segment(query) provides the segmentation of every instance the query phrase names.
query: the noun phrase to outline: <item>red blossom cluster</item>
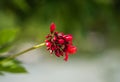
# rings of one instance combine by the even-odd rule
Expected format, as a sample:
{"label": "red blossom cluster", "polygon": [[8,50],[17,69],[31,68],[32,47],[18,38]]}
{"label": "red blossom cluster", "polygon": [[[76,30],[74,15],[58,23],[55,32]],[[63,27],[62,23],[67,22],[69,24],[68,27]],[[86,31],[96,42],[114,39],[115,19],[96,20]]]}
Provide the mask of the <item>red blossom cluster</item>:
{"label": "red blossom cluster", "polygon": [[57,57],[64,56],[64,60],[67,61],[68,59],[69,54],[75,54],[77,50],[78,49],[74,46],[73,46],[72,42],[73,38],[71,34],[69,34],[65,35],[64,33],[60,32],[55,32],[56,26],[54,23],[51,23],[50,27],[50,31],[51,33],[46,36],[46,40],[45,43],[46,41],[47,51],[48,49],[51,54],[54,53]]}

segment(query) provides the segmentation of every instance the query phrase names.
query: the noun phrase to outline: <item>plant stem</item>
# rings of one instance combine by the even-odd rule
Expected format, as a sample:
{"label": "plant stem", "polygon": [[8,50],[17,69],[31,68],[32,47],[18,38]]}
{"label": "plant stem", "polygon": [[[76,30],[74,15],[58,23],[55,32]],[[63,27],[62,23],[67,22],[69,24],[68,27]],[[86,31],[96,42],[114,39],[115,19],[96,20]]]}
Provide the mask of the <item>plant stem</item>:
{"label": "plant stem", "polygon": [[41,43],[41,44],[36,45],[23,51],[13,55],[8,56],[7,58],[0,62],[0,64],[10,60],[17,57],[18,56],[19,56],[32,50],[39,48],[44,45],[45,45],[45,43]]}

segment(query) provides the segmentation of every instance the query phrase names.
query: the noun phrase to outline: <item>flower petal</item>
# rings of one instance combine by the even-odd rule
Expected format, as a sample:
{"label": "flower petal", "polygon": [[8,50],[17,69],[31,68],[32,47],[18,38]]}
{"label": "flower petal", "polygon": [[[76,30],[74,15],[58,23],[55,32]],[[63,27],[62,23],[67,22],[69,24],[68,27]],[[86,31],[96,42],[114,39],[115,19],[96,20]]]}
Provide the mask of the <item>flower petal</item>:
{"label": "flower petal", "polygon": [[51,23],[50,28],[50,32],[53,33],[56,28],[56,25],[53,23]]}
{"label": "flower petal", "polygon": [[64,60],[67,61],[68,61],[68,52],[66,52],[65,55]]}
{"label": "flower petal", "polygon": [[67,48],[68,53],[73,54],[75,54],[77,50],[78,49],[74,46],[68,46],[68,50]]}

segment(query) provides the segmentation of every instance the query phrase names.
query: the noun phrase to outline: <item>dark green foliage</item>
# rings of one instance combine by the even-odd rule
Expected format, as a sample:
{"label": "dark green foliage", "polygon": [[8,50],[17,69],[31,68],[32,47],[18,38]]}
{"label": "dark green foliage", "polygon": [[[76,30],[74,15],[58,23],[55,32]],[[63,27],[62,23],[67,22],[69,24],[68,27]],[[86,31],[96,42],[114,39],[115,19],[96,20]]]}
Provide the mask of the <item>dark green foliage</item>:
{"label": "dark green foliage", "polygon": [[3,52],[7,51],[11,46],[15,38],[18,31],[18,29],[0,29],[0,53]]}
{"label": "dark green foliage", "polygon": [[[4,72],[15,73],[26,73],[27,72],[25,68],[21,66],[19,61],[15,60],[12,59],[12,60],[7,61],[0,64],[0,75],[3,75]],[[0,62],[5,59],[6,58],[0,58]]]}
{"label": "dark green foliage", "polygon": [[[15,29],[11,28],[12,29],[0,29],[0,53],[7,52],[10,48],[12,46],[17,34],[18,30],[19,29]],[[3,75],[5,73],[3,72],[17,73],[26,73],[26,69],[25,71],[24,67],[21,66],[20,64],[21,63],[16,60],[12,59],[3,63],[1,63],[2,59],[3,60],[7,58],[0,57],[0,71],[0,75]]]}

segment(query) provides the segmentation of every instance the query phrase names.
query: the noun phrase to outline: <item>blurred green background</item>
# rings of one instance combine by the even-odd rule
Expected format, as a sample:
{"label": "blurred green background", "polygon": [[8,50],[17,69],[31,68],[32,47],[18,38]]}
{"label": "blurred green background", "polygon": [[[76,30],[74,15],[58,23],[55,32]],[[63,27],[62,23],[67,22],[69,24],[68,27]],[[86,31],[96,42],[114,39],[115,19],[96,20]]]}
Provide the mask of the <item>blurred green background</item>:
{"label": "blurred green background", "polygon": [[49,32],[49,27],[52,21],[53,22],[55,23],[57,27],[57,31],[62,32],[66,34],[72,34],[74,37],[74,45],[76,45],[78,49],[78,51],[76,55],[70,57],[73,57],[79,59],[84,57],[87,58],[94,58],[102,56],[102,55],[98,53],[101,53],[109,49],[111,49],[115,48],[119,49],[120,45],[120,36],[119,38],[120,32],[120,5],[120,1],[118,0],[0,0],[0,55],[6,55],[16,53],[16,47],[17,49],[23,44],[29,43],[36,44],[41,43],[45,41],[45,37]]}
{"label": "blurred green background", "polygon": [[75,40],[74,42],[78,47],[78,52],[82,53],[97,52],[95,51],[100,52],[106,48],[116,47],[120,47],[119,43],[120,41],[119,32],[120,28],[119,27],[120,23],[119,22],[120,19],[119,12],[120,5],[119,7],[120,0],[19,0],[21,1],[15,0],[1,0],[0,5],[0,52],[4,51],[7,47],[12,45],[13,46],[16,42],[16,46],[19,42],[29,41],[38,42],[38,43],[43,42],[45,38],[44,36],[49,33],[49,26],[51,22],[55,22],[57,26],[57,30],[60,31],[67,33],[73,34]]}

